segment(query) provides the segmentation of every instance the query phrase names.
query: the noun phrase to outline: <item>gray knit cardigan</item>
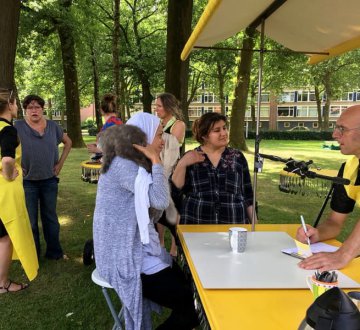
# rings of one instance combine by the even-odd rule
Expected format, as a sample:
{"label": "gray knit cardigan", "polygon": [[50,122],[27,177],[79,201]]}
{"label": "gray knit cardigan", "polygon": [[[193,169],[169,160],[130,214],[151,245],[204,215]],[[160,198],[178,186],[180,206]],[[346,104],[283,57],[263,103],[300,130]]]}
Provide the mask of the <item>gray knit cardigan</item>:
{"label": "gray knit cardigan", "polygon": [[[142,291],[140,274],[142,262],[142,245],[136,219],[134,203],[134,185],[138,170],[138,165],[131,161],[120,157],[115,157],[112,162],[108,171],[100,176],[97,189],[96,203],[93,222],[93,232],[96,266],[100,275],[113,286],[125,306],[125,322],[127,330],[151,329],[151,313],[149,301],[142,298]],[[156,164],[152,166],[153,183],[149,186],[149,197],[151,207],[161,211],[169,205],[169,189],[162,165]]]}

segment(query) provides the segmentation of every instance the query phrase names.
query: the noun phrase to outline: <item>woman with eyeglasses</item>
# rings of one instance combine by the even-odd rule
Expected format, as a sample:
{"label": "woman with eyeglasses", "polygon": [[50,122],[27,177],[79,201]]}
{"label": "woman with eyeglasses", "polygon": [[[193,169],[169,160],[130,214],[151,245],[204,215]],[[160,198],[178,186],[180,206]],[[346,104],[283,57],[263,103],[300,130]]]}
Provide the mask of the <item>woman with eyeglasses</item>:
{"label": "woman with eyeglasses", "polygon": [[28,287],[28,284],[17,283],[9,279],[9,271],[12,259],[19,259],[29,280],[33,280],[37,275],[38,267],[38,261],[30,223],[26,207],[22,180],[21,157],[21,148],[17,134],[17,132],[12,123],[12,119],[16,118],[18,110],[15,98],[11,90],[3,89],[0,88],[0,185],[0,294],[20,291]]}

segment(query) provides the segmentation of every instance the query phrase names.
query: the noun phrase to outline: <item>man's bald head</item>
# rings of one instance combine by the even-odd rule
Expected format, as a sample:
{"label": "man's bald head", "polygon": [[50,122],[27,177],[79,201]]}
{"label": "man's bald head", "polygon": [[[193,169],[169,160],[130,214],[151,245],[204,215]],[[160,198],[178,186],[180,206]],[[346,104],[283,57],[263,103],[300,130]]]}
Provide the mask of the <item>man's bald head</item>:
{"label": "man's bald head", "polygon": [[[360,105],[355,105],[348,108],[344,111],[343,112],[340,117],[342,118],[340,119],[346,119],[347,121],[350,120],[352,126],[355,127],[360,126]],[[351,128],[350,126],[349,128]]]}

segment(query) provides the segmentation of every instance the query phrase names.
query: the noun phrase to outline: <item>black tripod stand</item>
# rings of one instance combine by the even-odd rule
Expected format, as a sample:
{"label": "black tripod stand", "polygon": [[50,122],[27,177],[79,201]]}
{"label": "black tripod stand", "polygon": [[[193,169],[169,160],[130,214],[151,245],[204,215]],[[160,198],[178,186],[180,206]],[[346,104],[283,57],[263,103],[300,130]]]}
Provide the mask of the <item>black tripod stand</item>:
{"label": "black tripod stand", "polygon": [[320,220],[328,202],[332,195],[334,188],[334,184],[346,185],[350,184],[350,180],[339,177],[333,177],[319,174],[309,169],[309,165],[313,164],[313,160],[305,161],[297,161],[291,158],[286,159],[273,155],[259,154],[259,157],[267,159],[274,161],[279,161],[285,163],[285,166],[283,170],[288,172],[297,174],[304,179],[305,177],[313,179],[318,178],[331,181],[332,184],[324,200],[320,210],[314,222],[314,227],[318,227],[317,226]]}

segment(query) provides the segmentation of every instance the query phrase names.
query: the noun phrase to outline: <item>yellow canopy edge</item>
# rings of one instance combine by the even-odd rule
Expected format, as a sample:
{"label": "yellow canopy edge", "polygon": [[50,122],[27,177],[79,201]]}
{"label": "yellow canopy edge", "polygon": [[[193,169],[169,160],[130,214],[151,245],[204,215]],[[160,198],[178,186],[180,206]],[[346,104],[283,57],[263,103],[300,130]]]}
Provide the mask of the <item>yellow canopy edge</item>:
{"label": "yellow canopy edge", "polygon": [[181,54],[181,61],[185,61],[189,55],[194,45],[200,34],[211,18],[212,16],[215,12],[217,8],[223,0],[210,0],[206,6],[203,13],[200,18],[193,31],[190,37],[185,45],[183,50]]}
{"label": "yellow canopy edge", "polygon": [[313,65],[330,58],[344,53],[348,51],[350,51],[360,47],[360,36],[357,37],[352,39],[344,42],[326,51],[327,52],[329,52],[329,55],[314,55],[310,57],[308,63]]}

